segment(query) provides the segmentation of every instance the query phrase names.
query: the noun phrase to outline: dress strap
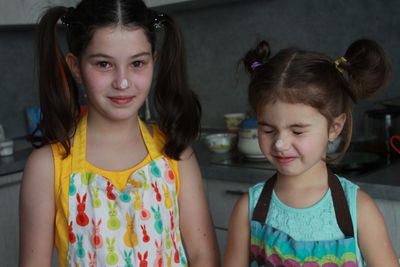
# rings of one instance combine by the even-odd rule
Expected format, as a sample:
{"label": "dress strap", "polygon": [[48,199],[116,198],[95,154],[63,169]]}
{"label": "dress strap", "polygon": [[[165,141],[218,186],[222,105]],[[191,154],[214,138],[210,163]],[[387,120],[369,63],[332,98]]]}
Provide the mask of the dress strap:
{"label": "dress strap", "polygon": [[147,149],[150,156],[152,160],[154,160],[162,155],[161,151],[159,149],[154,141],[153,137],[150,133],[145,123],[138,117],[138,120],[142,136]]}
{"label": "dress strap", "polygon": [[333,174],[333,172],[328,168],[328,183],[330,188],[337,222],[341,230],[346,236],[350,236],[354,237],[354,230],[350,212],[349,208],[343,188],[337,176]]}
{"label": "dress strap", "polygon": [[[353,224],[351,219],[351,215],[345,195],[344,191],[338,178],[329,168],[328,170],[328,184],[331,191],[332,199],[335,211],[336,219],[340,229],[347,236],[354,236]],[[259,198],[254,209],[252,217],[252,221],[257,221],[262,224],[265,223],[268,213],[273,190],[277,179],[277,174],[275,174],[266,181],[263,188]]]}
{"label": "dress strap", "polygon": [[81,119],[77,127],[73,140],[72,151],[71,150],[72,164],[72,173],[77,173],[81,172],[84,168],[84,164],[86,159],[86,144],[87,122],[87,112]]}
{"label": "dress strap", "polygon": [[277,176],[276,172],[272,177],[268,179],[265,183],[259,198],[253,212],[252,219],[261,223],[264,223],[266,218],[268,214],[272,193],[276,182]]}

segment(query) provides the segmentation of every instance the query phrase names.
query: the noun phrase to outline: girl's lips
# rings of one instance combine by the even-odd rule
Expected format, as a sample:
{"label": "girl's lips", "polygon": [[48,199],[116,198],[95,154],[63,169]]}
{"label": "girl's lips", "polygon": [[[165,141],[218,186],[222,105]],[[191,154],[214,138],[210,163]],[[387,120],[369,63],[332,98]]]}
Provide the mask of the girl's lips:
{"label": "girl's lips", "polygon": [[275,157],[276,161],[282,164],[286,164],[291,162],[295,160],[297,158],[293,156],[288,156],[284,157],[280,156],[275,156],[274,159]]}
{"label": "girl's lips", "polygon": [[111,96],[113,97],[108,97],[112,102],[117,104],[120,105],[124,105],[130,103],[134,98],[134,96]]}

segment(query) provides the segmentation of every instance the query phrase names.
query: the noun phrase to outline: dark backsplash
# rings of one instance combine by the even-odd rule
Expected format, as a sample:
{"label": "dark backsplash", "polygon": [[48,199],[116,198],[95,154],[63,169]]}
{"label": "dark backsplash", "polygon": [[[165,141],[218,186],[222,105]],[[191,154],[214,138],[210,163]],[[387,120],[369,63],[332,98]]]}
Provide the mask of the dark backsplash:
{"label": "dark backsplash", "polygon": [[[203,106],[203,126],[209,128],[223,128],[223,113],[247,111],[246,88],[247,78],[240,67],[237,73],[236,68],[239,59],[248,48],[263,38],[270,42],[273,52],[288,46],[296,46],[328,53],[333,58],[340,57],[351,42],[359,37],[366,37],[374,39],[381,43],[387,52],[392,63],[393,74],[391,82],[386,92],[374,100],[360,102],[355,109],[355,134],[362,134],[362,115],[365,109],[370,108],[376,100],[399,95],[400,78],[397,74],[400,70],[400,36],[398,32],[400,25],[400,1],[394,0],[379,1],[367,0],[336,1],[332,0],[300,0],[296,1],[284,0],[244,0],[222,5],[190,9],[176,9],[171,11],[182,28],[185,37],[188,59],[188,69],[191,85],[198,95]],[[2,75],[0,81],[0,123],[3,124],[8,137],[27,135],[24,114],[25,107],[37,104],[37,88],[34,76],[34,25],[29,26],[0,26],[0,71]]]}

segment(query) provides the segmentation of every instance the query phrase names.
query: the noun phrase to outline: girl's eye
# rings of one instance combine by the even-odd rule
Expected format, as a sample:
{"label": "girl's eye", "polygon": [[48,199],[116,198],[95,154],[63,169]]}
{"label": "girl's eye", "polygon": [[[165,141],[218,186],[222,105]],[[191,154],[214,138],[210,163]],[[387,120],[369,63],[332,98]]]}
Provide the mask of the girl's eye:
{"label": "girl's eye", "polygon": [[261,127],[261,131],[264,133],[268,134],[273,133],[274,130],[271,128],[267,127],[263,127],[262,129]]}
{"label": "girl's eye", "polygon": [[298,135],[300,135],[304,133],[303,131],[299,131],[293,130],[293,134]]}
{"label": "girl's eye", "polygon": [[111,64],[105,61],[101,61],[96,64],[96,65],[100,67],[101,68],[110,68],[111,66]]}
{"label": "girl's eye", "polygon": [[135,61],[131,64],[136,68],[139,68],[143,66],[144,65],[144,61]]}

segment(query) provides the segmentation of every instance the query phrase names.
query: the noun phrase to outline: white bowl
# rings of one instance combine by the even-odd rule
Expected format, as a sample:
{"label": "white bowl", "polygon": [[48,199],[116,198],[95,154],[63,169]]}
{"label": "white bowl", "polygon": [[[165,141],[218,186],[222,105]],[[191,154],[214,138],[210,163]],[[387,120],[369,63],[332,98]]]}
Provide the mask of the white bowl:
{"label": "white bowl", "polygon": [[265,157],[260,148],[257,136],[249,138],[243,136],[243,134],[239,137],[238,144],[238,150],[247,158],[255,158],[259,159]]}
{"label": "white bowl", "polygon": [[13,154],[13,140],[5,140],[0,142],[0,156],[9,156]]}
{"label": "white bowl", "polygon": [[236,147],[237,141],[237,136],[236,134],[228,133],[218,133],[216,134],[212,134],[208,135],[204,138],[207,145],[210,151],[217,153],[224,153],[228,152],[232,150]]}

